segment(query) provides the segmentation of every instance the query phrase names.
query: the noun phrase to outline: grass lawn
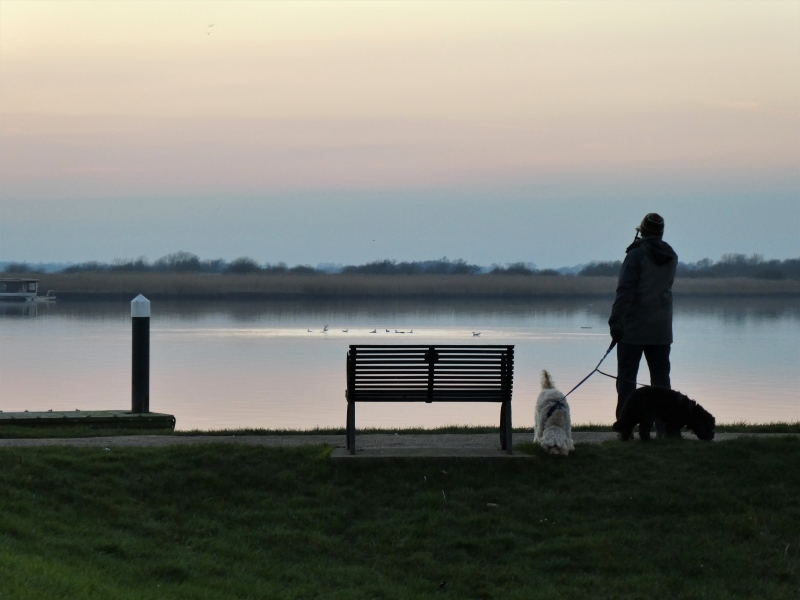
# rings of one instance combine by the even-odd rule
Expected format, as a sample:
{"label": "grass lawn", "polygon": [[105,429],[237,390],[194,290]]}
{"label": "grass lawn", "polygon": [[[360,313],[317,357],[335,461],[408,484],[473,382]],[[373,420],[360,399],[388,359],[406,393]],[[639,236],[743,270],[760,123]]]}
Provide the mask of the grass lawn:
{"label": "grass lawn", "polygon": [[532,460],[430,459],[330,460],[330,447],[275,449],[229,445],[143,449],[20,448],[0,450],[0,599],[113,598],[496,598],[511,599],[558,598],[799,598],[800,590],[800,439],[786,437],[719,442],[667,441],[582,445],[568,458],[551,457],[528,445],[522,449],[533,454]]}

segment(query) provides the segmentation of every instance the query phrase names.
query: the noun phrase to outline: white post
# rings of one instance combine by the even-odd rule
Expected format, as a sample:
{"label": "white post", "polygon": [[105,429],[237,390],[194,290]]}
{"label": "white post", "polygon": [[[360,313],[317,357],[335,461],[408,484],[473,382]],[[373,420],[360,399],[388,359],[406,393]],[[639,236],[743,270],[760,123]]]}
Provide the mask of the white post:
{"label": "white post", "polygon": [[132,331],[132,413],[149,413],[149,356],[150,320],[151,313],[149,300],[140,294],[131,301]]}

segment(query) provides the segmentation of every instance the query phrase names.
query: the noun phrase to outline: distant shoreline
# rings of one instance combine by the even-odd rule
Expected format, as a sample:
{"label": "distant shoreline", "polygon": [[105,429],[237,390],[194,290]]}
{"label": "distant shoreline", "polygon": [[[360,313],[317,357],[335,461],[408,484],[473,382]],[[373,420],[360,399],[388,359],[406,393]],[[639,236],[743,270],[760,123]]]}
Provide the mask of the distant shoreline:
{"label": "distant shoreline", "polygon": [[[342,274],[287,275],[263,274],[231,275],[187,273],[62,273],[30,275],[40,280],[39,290],[41,294],[53,289],[58,299],[79,301],[129,299],[140,293],[152,299],[221,300],[255,300],[317,298],[368,298],[505,299],[596,296],[613,296],[616,286],[616,277],[473,275],[364,275]],[[800,296],[800,280],[770,280],[743,278],[710,279],[677,278],[673,289],[675,296]]]}

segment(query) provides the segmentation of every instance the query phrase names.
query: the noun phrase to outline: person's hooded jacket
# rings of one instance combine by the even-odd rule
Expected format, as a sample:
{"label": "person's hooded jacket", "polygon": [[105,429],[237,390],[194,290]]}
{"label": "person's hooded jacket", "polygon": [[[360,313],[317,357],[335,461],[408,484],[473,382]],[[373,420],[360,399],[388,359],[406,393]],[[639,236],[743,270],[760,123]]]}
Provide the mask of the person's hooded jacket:
{"label": "person's hooded jacket", "polygon": [[613,337],[620,342],[639,345],[656,345],[671,344],[673,340],[672,327],[672,287],[677,267],[678,257],[672,248],[659,237],[652,236],[635,240],[626,250],[626,257],[621,266],[615,300],[609,320],[609,324]]}

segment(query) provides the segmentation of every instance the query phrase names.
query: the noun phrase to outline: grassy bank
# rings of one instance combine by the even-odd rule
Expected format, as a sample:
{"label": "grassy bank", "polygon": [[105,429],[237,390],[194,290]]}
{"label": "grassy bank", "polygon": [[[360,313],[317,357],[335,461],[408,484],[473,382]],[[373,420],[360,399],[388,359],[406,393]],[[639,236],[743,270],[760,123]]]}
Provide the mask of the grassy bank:
{"label": "grassy bank", "polygon": [[0,450],[0,592],[3,598],[399,598],[733,598],[796,598],[800,587],[800,471],[789,466],[800,463],[800,440],[786,438],[705,444],[689,442],[584,445],[566,460],[544,455],[529,447],[534,459],[493,461],[429,459],[332,462],[324,446],[289,450],[237,447],[102,450],[50,448]]}
{"label": "grassy bank", "polygon": [[[261,429],[249,428],[239,429],[193,430],[151,429],[100,428],[80,426],[50,427],[44,428],[5,426],[0,426],[0,439],[31,439],[141,435],[210,436],[251,435],[259,436],[274,435],[344,435],[345,428],[318,428],[306,430],[286,429]],[[500,433],[496,426],[461,426],[453,425],[428,429],[418,428],[385,429],[381,428],[368,428],[358,429],[359,435],[368,434],[465,434]],[[753,433],[800,434],[800,421],[796,422],[754,424],[738,423],[717,425],[716,431],[720,433]],[[573,431],[596,432],[608,432],[612,430],[610,425],[588,424],[573,425]],[[514,428],[513,431],[519,433],[533,433],[533,428]]]}
{"label": "grassy bank", "polygon": [[[612,277],[474,275],[390,275],[279,275],[273,274],[231,275],[180,273],[89,273],[38,275],[41,291],[52,289],[63,298],[128,298],[140,293],[150,298],[272,298],[300,296],[321,297],[481,297],[588,296],[611,295],[615,291],[616,279]],[[676,294],[699,295],[753,295],[800,294],[800,281],[792,280],[777,281],[739,278],[735,279],[678,279],[673,287]]]}

